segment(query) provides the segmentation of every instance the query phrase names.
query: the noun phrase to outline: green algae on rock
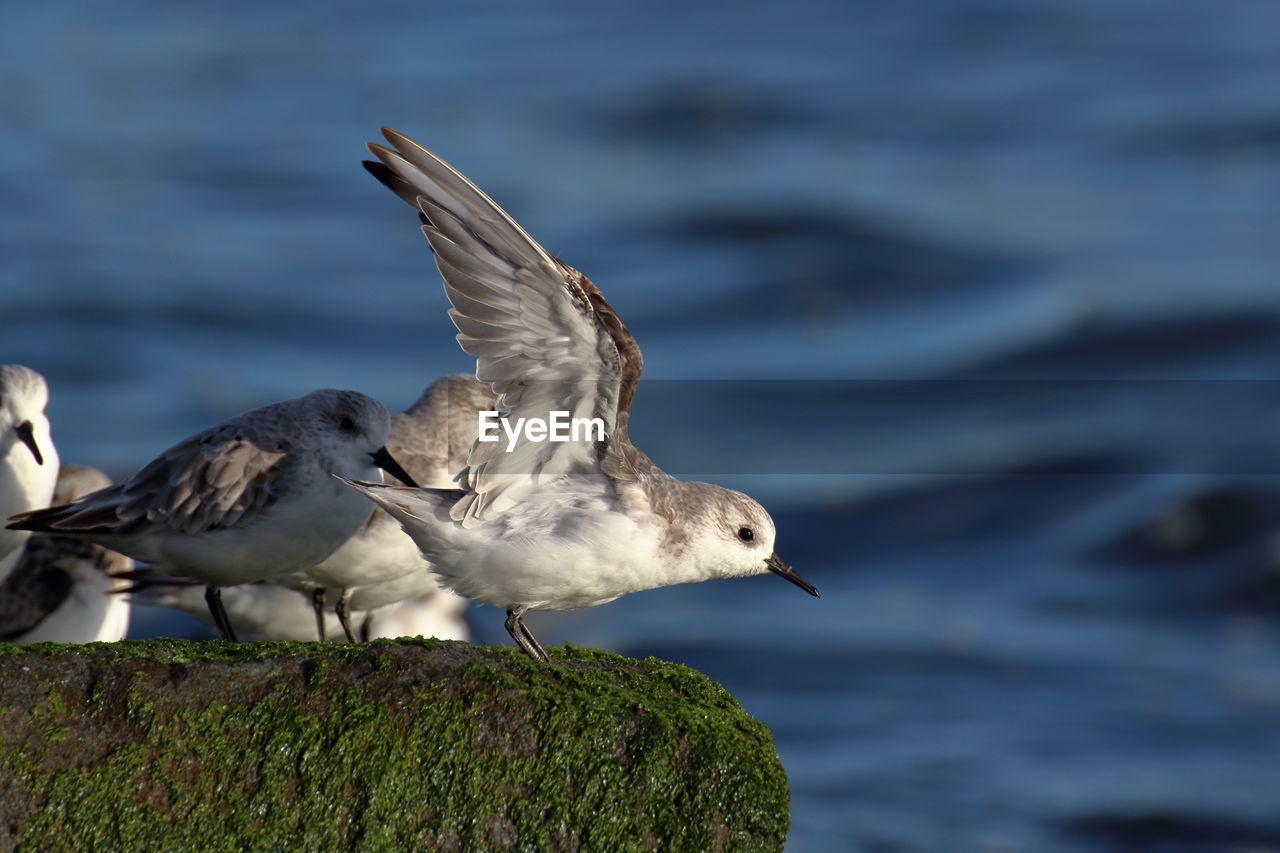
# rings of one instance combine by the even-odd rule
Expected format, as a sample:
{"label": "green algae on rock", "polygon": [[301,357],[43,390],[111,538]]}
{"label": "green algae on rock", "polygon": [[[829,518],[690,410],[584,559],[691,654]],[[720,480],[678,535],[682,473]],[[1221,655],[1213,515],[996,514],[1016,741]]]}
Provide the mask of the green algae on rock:
{"label": "green algae on rock", "polygon": [[446,641],[380,641],[365,645],[156,640],[82,645],[0,646],[0,850],[22,849],[595,850],[779,850],[786,839],[789,803],[786,779],[767,728],[747,714],[723,688],[688,667],[571,648],[553,651],[551,665],[537,664],[513,648],[482,648]]}

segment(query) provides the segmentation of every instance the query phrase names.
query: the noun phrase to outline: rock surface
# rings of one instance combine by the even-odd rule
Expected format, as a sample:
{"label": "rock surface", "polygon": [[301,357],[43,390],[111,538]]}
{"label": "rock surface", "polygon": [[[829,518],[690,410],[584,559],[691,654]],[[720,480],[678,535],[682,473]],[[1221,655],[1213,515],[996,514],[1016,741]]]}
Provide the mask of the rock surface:
{"label": "rock surface", "polygon": [[577,649],[552,650],[552,665],[535,664],[515,650],[439,641],[383,641],[362,645],[151,641],[82,645],[0,646],[0,850],[21,849],[576,850],[778,850],[785,843],[789,805],[786,779],[767,727],[747,715],[724,689],[686,667]]}

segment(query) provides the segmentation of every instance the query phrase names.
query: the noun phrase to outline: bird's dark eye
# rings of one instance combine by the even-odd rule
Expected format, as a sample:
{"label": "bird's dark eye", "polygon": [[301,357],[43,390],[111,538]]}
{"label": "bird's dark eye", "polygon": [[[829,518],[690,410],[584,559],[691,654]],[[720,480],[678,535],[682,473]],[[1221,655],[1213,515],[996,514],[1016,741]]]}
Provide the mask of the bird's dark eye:
{"label": "bird's dark eye", "polygon": [[743,527],[738,529],[737,536],[741,542],[752,542],[754,538],[754,534],[752,529],[748,527]]}
{"label": "bird's dark eye", "polygon": [[355,427],[355,422],[350,416],[342,418],[339,424],[340,428],[344,431],[354,431]]}

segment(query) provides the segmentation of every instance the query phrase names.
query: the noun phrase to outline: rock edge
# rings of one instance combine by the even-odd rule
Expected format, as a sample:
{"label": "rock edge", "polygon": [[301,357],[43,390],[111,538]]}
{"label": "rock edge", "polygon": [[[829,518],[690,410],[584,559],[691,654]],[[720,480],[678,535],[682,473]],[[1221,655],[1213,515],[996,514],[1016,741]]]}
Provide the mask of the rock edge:
{"label": "rock edge", "polygon": [[0,646],[0,849],[53,849],[780,850],[788,827],[788,786],[770,734],[719,685],[684,666],[567,647],[552,651],[552,665],[536,664],[515,650],[432,640],[379,641],[368,645],[151,640],[109,644]]}

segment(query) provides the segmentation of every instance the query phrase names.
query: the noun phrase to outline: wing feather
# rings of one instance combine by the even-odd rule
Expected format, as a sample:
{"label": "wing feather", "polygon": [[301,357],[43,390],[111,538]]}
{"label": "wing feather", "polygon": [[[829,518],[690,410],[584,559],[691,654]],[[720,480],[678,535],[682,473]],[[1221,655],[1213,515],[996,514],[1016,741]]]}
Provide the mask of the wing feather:
{"label": "wing feather", "polygon": [[[579,272],[553,258],[481,190],[437,156],[404,135],[385,128],[382,133],[394,148],[374,143],[368,147],[381,164],[367,164],[368,171],[419,212],[445,286],[461,348],[477,359],[476,377],[490,384],[498,399],[497,408],[508,418],[549,418],[551,411],[567,411],[571,418],[602,418],[607,442],[615,438],[615,427],[629,406],[642,365],[635,341],[596,287]],[[462,480],[470,492],[452,507],[452,516],[465,524],[507,511],[528,490],[550,478],[573,476],[603,478],[601,449],[590,443],[518,441],[510,453],[504,441],[473,444]],[[616,440],[626,443],[625,429],[617,431]]]}
{"label": "wing feather", "polygon": [[240,526],[277,501],[289,472],[284,450],[267,448],[226,428],[216,427],[172,447],[127,480],[95,492],[70,503],[24,514],[16,528],[52,533],[63,532],[95,533],[125,536],[163,530],[190,534]]}

